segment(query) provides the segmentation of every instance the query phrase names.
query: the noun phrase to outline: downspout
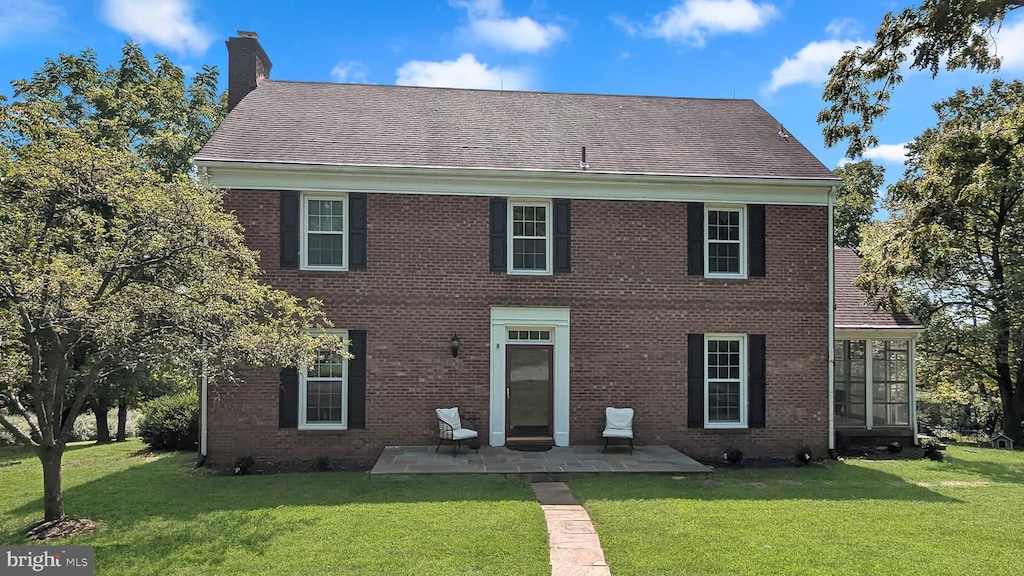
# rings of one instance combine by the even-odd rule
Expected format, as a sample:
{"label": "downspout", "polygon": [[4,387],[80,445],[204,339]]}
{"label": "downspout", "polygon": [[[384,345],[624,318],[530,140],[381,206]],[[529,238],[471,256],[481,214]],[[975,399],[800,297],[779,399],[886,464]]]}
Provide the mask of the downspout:
{"label": "downspout", "polygon": [[206,360],[204,359],[202,365],[201,383],[200,430],[200,450],[199,457],[195,467],[202,467],[207,457],[208,430],[207,423],[207,408],[209,380]]}
{"label": "downspout", "polygon": [[828,443],[829,453],[834,459],[836,454],[834,400],[834,368],[835,332],[834,253],[834,203],[836,187],[832,186],[828,194],[828,237],[827,241],[828,279],[828,384]]}

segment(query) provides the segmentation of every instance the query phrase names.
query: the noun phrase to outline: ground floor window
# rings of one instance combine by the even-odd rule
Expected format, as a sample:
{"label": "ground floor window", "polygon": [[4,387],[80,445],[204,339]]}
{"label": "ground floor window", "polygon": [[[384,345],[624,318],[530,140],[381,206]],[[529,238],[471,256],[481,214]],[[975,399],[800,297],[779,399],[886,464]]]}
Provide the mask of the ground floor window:
{"label": "ground floor window", "polygon": [[741,335],[707,335],[705,341],[706,356],[705,360],[706,376],[706,410],[705,427],[741,427],[746,425],[745,346],[745,337]]}
{"label": "ground floor window", "polygon": [[340,355],[324,351],[318,354],[314,363],[304,372],[300,372],[300,428],[345,428],[347,424],[347,360]]}
{"label": "ground floor window", "polygon": [[837,427],[906,426],[910,424],[911,406],[911,341],[906,339],[839,339],[835,343],[834,388],[834,411]]}

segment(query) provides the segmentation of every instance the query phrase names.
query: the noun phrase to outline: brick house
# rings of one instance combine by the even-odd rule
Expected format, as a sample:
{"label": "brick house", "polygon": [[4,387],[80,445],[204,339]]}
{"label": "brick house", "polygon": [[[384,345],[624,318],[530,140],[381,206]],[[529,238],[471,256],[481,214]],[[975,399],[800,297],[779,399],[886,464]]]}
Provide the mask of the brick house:
{"label": "brick house", "polygon": [[592,95],[269,81],[270,61],[253,33],[228,40],[230,113],[194,161],[213,184],[230,189],[226,204],[245,229],[247,244],[260,253],[266,281],[301,297],[319,297],[330,320],[352,341],[353,360],[322,362],[307,370],[245,370],[240,384],[214,386],[206,403],[205,454],[217,464],[248,453],[260,460],[307,460],[320,455],[366,461],[387,445],[433,444],[438,436],[434,408],[455,406],[474,416],[485,444],[500,446],[519,437],[548,438],[556,445],[599,444],[605,406],[635,407],[639,444],[667,444],[695,456],[711,456],[732,445],[752,456],[790,456],[803,444],[822,455],[833,446],[830,352],[833,348],[830,213],[835,176],[752,100]]}

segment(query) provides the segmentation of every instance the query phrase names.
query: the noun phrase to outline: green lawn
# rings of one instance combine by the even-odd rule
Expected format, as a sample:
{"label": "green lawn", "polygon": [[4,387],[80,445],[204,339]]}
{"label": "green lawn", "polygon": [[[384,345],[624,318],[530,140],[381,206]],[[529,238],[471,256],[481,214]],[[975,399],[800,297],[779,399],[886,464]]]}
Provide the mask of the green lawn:
{"label": "green lawn", "polygon": [[571,487],[594,521],[610,567],[615,576],[666,574],[732,575],[795,574],[905,575],[910,574],[963,575],[1020,575],[1024,569],[1024,533],[1020,520],[1024,504],[1024,453],[950,446],[943,463],[922,460],[829,462],[809,468],[764,470],[720,470],[708,478],[673,479],[663,476],[630,477],[593,476],[572,481]]}
{"label": "green lawn", "polygon": [[[484,476],[372,479],[361,473],[320,473],[238,477],[221,477],[189,472],[192,456],[181,454],[148,459],[138,454],[142,444],[130,442],[116,445],[74,447],[65,455],[64,478],[66,510],[70,515],[88,517],[100,523],[97,532],[67,540],[67,544],[95,546],[97,574],[353,574],[482,574],[550,574],[544,516],[527,482]],[[41,518],[41,469],[31,453],[0,449],[0,543],[19,544],[25,527]]]}

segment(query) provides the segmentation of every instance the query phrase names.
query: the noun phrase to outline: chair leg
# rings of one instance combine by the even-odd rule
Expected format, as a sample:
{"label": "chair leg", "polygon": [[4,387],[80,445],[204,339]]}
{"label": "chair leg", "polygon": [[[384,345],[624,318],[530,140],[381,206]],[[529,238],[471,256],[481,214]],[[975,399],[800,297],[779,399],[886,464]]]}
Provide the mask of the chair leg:
{"label": "chair leg", "polygon": [[633,439],[631,438],[629,438],[630,453],[632,456],[633,450]]}
{"label": "chair leg", "polygon": [[443,442],[443,439],[439,439],[439,441],[437,446],[435,449],[435,453],[437,453],[439,449]]}
{"label": "chair leg", "polygon": [[604,446],[602,450],[602,453],[606,453],[609,444],[609,440],[606,436]]}

